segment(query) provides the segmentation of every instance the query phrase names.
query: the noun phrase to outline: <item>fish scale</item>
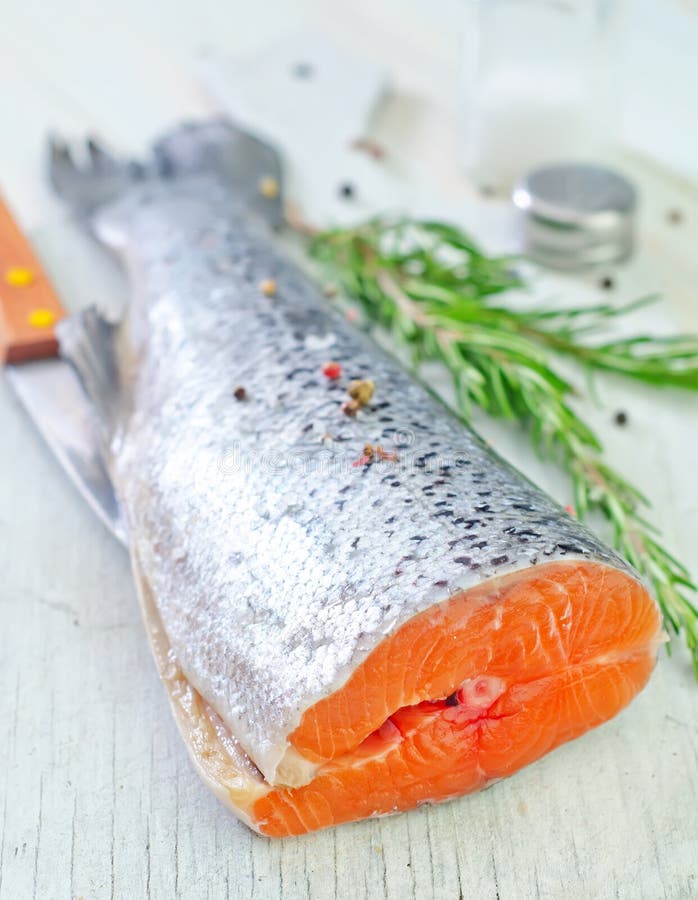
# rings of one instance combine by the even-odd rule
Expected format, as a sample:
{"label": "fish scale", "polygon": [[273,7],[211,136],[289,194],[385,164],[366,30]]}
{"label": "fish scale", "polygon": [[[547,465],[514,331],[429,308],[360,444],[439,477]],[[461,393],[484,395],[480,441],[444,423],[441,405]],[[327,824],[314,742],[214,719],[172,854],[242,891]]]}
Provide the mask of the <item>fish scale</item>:
{"label": "fish scale", "polygon": [[[125,186],[111,202],[92,211],[95,232],[119,254],[131,277],[134,292],[123,323],[107,342],[94,309],[60,324],[61,351],[77,368],[107,435],[106,460],[125,519],[138,579],[154,603],[174,659],[188,682],[214,711],[271,786],[279,780],[291,737],[306,711],[338,690],[381,643],[418,615],[486,582],[560,560],[592,561],[635,576],[625,562],[498,455],[385,352],[331,308],[317,287],[278,251],[276,236],[240,202],[220,173],[177,172]],[[350,378],[369,378],[377,385],[373,399],[352,418],[341,411]],[[375,459],[356,466],[368,442],[397,452],[397,461]],[[342,378],[330,381],[321,370],[329,357],[342,364]],[[274,277],[276,296],[265,296],[259,282]],[[299,783],[311,777],[309,768],[296,773]]]}

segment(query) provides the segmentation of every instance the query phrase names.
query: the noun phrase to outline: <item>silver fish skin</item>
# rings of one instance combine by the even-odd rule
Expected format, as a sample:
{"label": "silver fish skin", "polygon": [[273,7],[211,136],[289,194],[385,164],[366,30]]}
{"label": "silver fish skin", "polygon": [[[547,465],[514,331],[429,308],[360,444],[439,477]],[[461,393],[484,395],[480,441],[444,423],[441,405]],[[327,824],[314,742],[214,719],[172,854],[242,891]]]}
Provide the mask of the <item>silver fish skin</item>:
{"label": "silver fish skin", "polygon": [[[412,617],[481,582],[555,560],[584,559],[631,571],[617,555],[500,457],[375,344],[334,311],[315,285],[278,251],[275,238],[211,161],[178,167],[178,135],[168,138],[173,171],[124,184],[108,204],[90,211],[98,236],[118,253],[130,275],[133,293],[122,325],[108,327],[93,310],[65,322],[60,329],[61,352],[74,363],[95,406],[104,437],[107,462],[128,526],[131,552],[155,600],[169,643],[188,680],[214,709],[270,784],[307,781],[313,772],[293,769],[288,740],[305,710],[340,687],[377,645]],[[341,412],[349,380],[369,378],[377,385],[372,401],[353,418]],[[360,462],[367,442],[398,454],[398,461]],[[322,365],[330,359],[342,365],[342,377],[334,382],[323,375]],[[274,279],[278,288],[272,298],[259,290],[263,279]],[[198,131],[188,129],[186,147],[196,146]],[[217,125],[215,140],[226,142],[226,128]]]}

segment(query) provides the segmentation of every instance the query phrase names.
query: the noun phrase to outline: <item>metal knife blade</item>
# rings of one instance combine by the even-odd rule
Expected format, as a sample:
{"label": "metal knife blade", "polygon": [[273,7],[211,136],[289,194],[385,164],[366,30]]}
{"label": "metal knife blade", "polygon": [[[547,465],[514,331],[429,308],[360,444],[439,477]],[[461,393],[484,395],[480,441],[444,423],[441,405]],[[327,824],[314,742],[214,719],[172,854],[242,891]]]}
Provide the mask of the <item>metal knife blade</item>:
{"label": "metal knife blade", "polygon": [[69,365],[60,359],[51,359],[7,366],[6,375],[17,396],[57,458],[84,498],[106,526],[123,543],[126,539],[126,532],[110,480],[101,458],[92,428],[90,409],[78,379]]}

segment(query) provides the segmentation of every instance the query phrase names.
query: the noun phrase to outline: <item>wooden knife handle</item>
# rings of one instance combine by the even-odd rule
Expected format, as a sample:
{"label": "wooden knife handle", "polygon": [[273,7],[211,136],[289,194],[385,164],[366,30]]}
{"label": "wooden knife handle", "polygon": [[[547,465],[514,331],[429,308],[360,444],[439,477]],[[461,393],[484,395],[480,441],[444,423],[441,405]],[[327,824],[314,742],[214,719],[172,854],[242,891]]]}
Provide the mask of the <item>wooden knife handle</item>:
{"label": "wooden knife handle", "polygon": [[18,363],[57,355],[58,348],[54,328],[58,321],[66,315],[65,311],[28,240],[21,231],[5,203],[0,196],[0,363]]}

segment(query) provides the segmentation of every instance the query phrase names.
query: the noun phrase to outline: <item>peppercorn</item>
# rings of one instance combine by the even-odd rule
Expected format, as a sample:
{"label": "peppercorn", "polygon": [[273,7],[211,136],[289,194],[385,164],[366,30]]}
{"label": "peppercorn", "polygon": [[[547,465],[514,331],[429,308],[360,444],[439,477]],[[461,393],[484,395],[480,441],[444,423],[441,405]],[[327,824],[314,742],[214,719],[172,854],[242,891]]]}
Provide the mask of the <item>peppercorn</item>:
{"label": "peppercorn", "polygon": [[277,179],[269,175],[261,177],[258,183],[258,189],[260,194],[267,199],[274,199],[279,195],[280,189]]}
{"label": "peppercorn", "polygon": [[368,404],[372,398],[375,390],[375,385],[373,381],[368,379],[359,379],[351,382],[347,391],[350,397],[357,401],[361,407]]}
{"label": "peppercorn", "polygon": [[264,278],[260,283],[259,288],[262,293],[267,297],[271,297],[275,295],[277,290],[277,284],[274,278]]}
{"label": "peppercorn", "polygon": [[385,156],[385,148],[377,142],[367,138],[359,138],[352,143],[352,149],[366,153],[367,155],[376,160],[382,160]]}
{"label": "peppercorn", "polygon": [[381,461],[387,461],[396,462],[398,458],[397,454],[391,451],[385,451],[379,444],[376,448],[376,454]]}
{"label": "peppercorn", "polygon": [[312,77],[314,73],[313,67],[309,63],[300,61],[296,63],[292,68],[292,72],[295,77],[301,79],[308,79]]}
{"label": "peppercorn", "polygon": [[341,411],[345,414],[351,417],[355,417],[361,406],[361,404],[357,400],[353,399],[343,403],[341,407]]}
{"label": "peppercorn", "polygon": [[247,395],[246,389],[242,386],[237,386],[234,391],[233,394],[236,400],[241,401],[245,400]]}
{"label": "peppercorn", "polygon": [[337,380],[341,376],[342,368],[339,363],[330,361],[324,364],[322,368],[323,373],[329,380]]}
{"label": "peppercorn", "polygon": [[626,412],[621,410],[621,411],[616,412],[614,419],[615,423],[621,427],[627,424],[628,420],[628,416]]}

